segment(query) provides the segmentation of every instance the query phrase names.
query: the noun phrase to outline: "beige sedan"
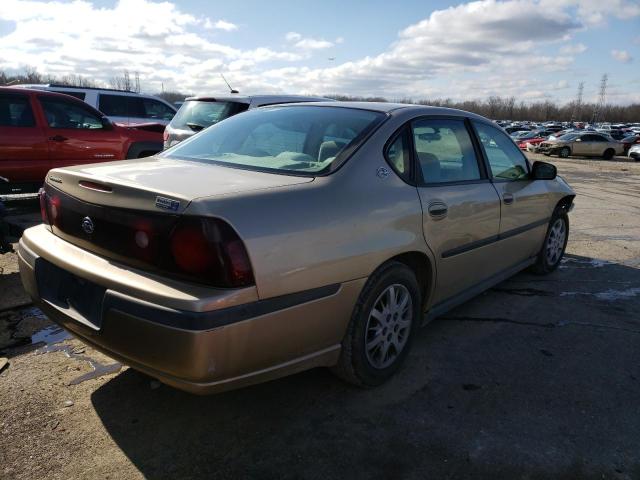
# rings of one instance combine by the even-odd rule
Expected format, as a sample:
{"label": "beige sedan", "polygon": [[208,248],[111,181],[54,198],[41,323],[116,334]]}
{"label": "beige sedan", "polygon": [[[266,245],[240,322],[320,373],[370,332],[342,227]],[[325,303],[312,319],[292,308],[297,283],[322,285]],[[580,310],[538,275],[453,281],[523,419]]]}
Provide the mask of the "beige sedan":
{"label": "beige sedan", "polygon": [[40,196],[44,224],[25,231],[19,246],[20,271],[25,288],[48,316],[93,347],[168,384],[194,393],[208,393],[259,382],[319,366],[330,367],[341,377],[361,386],[377,385],[389,378],[403,363],[419,326],[528,266],[540,273],[551,273],[561,262],[569,232],[568,216],[575,194],[549,163],[530,163],[507,135],[488,120],[473,114],[449,109],[382,103],[314,103],[269,107],[246,112],[219,123],[159,155],[145,159],[55,169],[50,172]]}
{"label": "beige sedan", "polygon": [[540,144],[538,151],[546,155],[557,154],[559,157],[566,158],[572,155],[579,156],[593,156],[606,159],[610,159],[617,155],[624,155],[624,145],[608,136],[600,134],[596,132],[577,133],[571,132],[554,139],[545,141]]}

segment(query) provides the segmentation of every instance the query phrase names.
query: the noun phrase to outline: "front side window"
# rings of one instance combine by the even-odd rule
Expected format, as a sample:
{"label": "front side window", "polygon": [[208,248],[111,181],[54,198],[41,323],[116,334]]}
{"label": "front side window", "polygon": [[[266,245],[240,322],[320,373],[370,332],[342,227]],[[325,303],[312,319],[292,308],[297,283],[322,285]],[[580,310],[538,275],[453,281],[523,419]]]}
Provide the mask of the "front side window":
{"label": "front side window", "polygon": [[304,174],[313,174],[330,170],[332,165],[340,163],[351,148],[363,140],[367,133],[386,117],[382,113],[364,110],[334,107],[296,106],[281,106],[256,109],[234,116],[207,129],[187,140],[165,151],[162,155],[252,169],[279,171]]}
{"label": "front side window", "polygon": [[28,97],[23,95],[0,95],[0,127],[31,127],[35,126],[35,121],[30,103]]}
{"label": "front side window", "polygon": [[519,149],[508,136],[496,128],[486,124],[478,122],[474,122],[480,141],[486,157],[489,163],[493,178],[504,180],[519,180],[528,178],[528,165],[526,159]]}
{"label": "front side window", "polygon": [[74,129],[99,129],[103,128],[102,119],[93,111],[80,104],[62,99],[54,98],[40,97],[39,100],[43,108],[49,127],[53,128]]}
{"label": "front side window", "polygon": [[424,183],[441,183],[477,180],[481,179],[478,163],[469,134],[463,120],[445,119],[421,119],[412,123],[412,130],[414,141],[416,157]]}
{"label": "front side window", "polygon": [[176,112],[173,109],[163,103],[155,99],[143,98],[142,101],[144,108],[144,117],[146,118],[166,120],[171,120]]}

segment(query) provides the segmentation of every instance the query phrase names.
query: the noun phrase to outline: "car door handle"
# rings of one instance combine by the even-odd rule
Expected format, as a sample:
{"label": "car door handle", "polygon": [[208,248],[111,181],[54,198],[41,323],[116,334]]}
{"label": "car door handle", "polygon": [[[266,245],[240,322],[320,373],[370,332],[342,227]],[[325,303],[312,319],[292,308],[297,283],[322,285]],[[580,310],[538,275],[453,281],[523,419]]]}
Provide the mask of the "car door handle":
{"label": "car door handle", "polygon": [[448,212],[448,208],[447,205],[441,202],[434,202],[429,205],[428,210],[430,216],[438,218],[442,218],[446,216]]}
{"label": "car door handle", "polygon": [[54,135],[56,136],[49,137],[49,140],[58,142],[62,142],[68,140],[68,138],[61,135]]}
{"label": "car door handle", "polygon": [[514,202],[514,198],[513,194],[509,193],[504,193],[502,199],[503,197],[503,200],[504,204],[509,205],[513,203]]}

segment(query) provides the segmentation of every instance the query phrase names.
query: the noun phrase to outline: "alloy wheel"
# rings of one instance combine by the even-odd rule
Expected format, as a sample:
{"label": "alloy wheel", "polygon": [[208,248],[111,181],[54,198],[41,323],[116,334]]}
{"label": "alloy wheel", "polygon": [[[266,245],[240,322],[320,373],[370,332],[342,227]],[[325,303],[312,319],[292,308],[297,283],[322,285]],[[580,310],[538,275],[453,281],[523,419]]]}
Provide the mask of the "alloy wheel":
{"label": "alloy wheel", "polygon": [[559,260],[562,255],[564,249],[566,237],[566,226],[564,221],[559,217],[553,224],[548,235],[546,247],[546,257],[548,265],[555,265]]}
{"label": "alloy wheel", "polygon": [[379,369],[383,369],[391,365],[400,355],[407,343],[410,334],[413,312],[412,298],[407,288],[400,284],[393,284],[385,289],[377,298],[369,314],[365,331],[365,349],[367,359],[372,367]]}

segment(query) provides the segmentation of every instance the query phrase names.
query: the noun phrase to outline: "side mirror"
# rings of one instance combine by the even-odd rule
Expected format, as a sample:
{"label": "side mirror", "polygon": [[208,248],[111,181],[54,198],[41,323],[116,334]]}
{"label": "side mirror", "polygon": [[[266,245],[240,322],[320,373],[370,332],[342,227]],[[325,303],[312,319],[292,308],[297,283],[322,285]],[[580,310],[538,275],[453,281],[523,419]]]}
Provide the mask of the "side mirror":
{"label": "side mirror", "polygon": [[533,163],[532,169],[531,176],[533,180],[554,180],[557,176],[557,168],[552,164],[545,162],[537,161]]}
{"label": "side mirror", "polygon": [[101,121],[103,129],[106,130],[113,130],[113,123],[105,116],[103,117],[101,117]]}

